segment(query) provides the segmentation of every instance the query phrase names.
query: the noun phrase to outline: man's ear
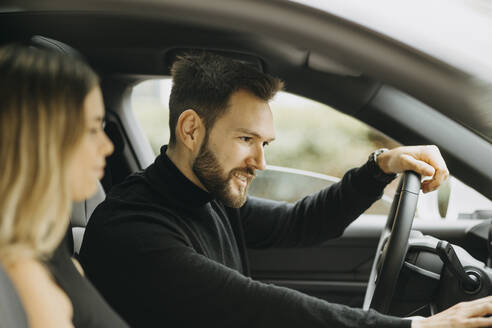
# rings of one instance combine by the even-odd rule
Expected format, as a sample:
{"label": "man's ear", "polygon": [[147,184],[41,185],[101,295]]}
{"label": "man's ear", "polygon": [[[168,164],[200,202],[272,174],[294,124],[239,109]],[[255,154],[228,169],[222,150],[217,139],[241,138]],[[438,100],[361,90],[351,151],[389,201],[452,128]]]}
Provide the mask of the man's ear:
{"label": "man's ear", "polygon": [[196,112],[192,109],[187,109],[179,116],[176,127],[176,135],[178,139],[183,143],[186,148],[193,152],[195,149],[199,149],[201,142],[201,132],[204,128],[202,121]]}

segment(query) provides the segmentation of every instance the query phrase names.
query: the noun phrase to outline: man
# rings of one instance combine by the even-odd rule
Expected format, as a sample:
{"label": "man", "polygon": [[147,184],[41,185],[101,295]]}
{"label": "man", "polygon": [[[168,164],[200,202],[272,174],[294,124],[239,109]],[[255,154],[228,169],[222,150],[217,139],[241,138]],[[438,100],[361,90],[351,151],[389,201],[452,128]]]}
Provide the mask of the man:
{"label": "man", "polygon": [[[272,114],[267,103],[282,86],[282,82],[241,63],[214,55],[204,54],[181,58],[172,66],[173,84],[170,100],[170,141],[152,165],[142,172],[133,175],[111,190],[106,199],[95,211],[87,227],[81,251],[81,260],[90,278],[114,308],[134,327],[399,327],[452,326],[456,309],[421,321],[411,321],[329,303],[292,290],[254,281],[247,277],[248,271],[246,248],[289,247],[313,245],[341,235],[345,228],[376,200],[380,198],[384,188],[400,171],[412,170],[433,178],[421,184],[424,192],[435,190],[448,175],[447,167],[435,146],[403,147],[384,152],[361,167],[347,172],[341,182],[292,204],[282,203],[247,197],[248,187],[257,170],[265,169],[264,147],[275,138]],[[484,306],[475,304],[464,306],[464,311],[478,316],[490,312],[490,300],[481,300]],[[479,306],[482,313],[474,312]]]}

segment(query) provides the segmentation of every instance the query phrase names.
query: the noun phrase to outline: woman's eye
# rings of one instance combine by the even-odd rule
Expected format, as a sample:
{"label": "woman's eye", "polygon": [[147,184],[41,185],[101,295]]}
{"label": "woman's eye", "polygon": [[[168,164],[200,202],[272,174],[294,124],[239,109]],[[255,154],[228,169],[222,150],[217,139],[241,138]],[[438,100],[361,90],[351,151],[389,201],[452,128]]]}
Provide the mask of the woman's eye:
{"label": "woman's eye", "polygon": [[102,127],[98,126],[99,127],[93,127],[88,129],[88,132],[91,134],[98,134],[101,130],[102,132]]}

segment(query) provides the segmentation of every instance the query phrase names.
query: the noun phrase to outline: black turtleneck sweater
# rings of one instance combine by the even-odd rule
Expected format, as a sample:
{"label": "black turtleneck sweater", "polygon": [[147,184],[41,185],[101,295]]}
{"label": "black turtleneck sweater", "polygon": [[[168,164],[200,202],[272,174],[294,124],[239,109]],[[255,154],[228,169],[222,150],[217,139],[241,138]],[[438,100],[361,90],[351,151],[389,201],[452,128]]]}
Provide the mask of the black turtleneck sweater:
{"label": "black turtleneck sweater", "polygon": [[345,228],[376,200],[381,197],[385,184],[374,179],[367,165],[348,171],[339,183],[292,204],[249,197],[244,206],[238,209],[229,208],[187,179],[168,158],[163,147],[155,162],[142,172],[130,176],[122,183],[112,188],[105,201],[97,207],[87,227],[80,254],[81,262],[91,280],[117,312],[134,327],[213,327],[217,328],[242,327],[271,328],[310,327],[410,327],[410,321],[331,303],[289,289],[255,281],[249,278],[246,248],[293,247],[310,246],[341,235]]}

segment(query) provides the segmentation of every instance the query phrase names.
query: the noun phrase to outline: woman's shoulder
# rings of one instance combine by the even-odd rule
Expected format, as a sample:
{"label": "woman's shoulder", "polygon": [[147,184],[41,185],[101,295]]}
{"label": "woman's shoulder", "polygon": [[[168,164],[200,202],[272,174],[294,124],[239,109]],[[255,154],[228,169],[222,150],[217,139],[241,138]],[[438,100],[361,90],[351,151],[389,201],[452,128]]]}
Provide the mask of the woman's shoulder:
{"label": "woman's shoulder", "polygon": [[41,290],[45,289],[50,290],[54,287],[54,283],[48,271],[42,262],[29,257],[19,257],[13,260],[2,262],[6,270],[17,288],[22,290],[26,287],[32,288],[30,287],[36,288],[36,290]]}
{"label": "woman's shoulder", "polygon": [[19,258],[2,263],[10,278],[11,278],[24,306],[31,327],[73,327],[71,322],[72,314],[72,305],[68,298],[53,280],[49,272],[46,268],[43,263],[35,259],[27,257],[19,257]]}
{"label": "woman's shoulder", "polygon": [[33,258],[25,256],[18,256],[15,260],[11,259],[8,261],[2,261],[3,265],[11,275],[15,275],[12,279],[20,280],[18,279],[29,281],[32,277],[36,277],[43,280],[45,279],[49,279],[49,273],[41,262]]}

